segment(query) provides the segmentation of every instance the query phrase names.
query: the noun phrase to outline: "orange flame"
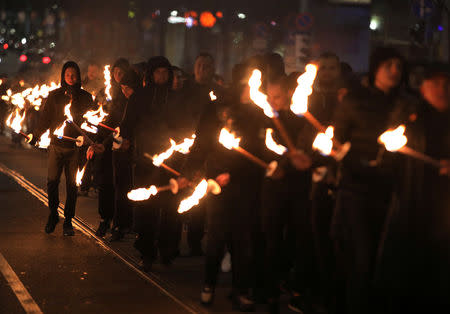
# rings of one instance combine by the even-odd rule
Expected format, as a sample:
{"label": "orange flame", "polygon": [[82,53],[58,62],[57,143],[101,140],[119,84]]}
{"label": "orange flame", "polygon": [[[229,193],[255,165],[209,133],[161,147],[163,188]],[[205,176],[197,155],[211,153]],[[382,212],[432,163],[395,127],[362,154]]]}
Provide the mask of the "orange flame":
{"label": "orange flame", "polygon": [[106,98],[109,102],[112,98],[110,93],[111,87],[111,80],[110,65],[106,65],[104,69],[105,88],[105,92]]}
{"label": "orange flame", "polygon": [[217,98],[217,97],[214,93],[214,91],[210,91],[209,96],[211,100],[211,101],[215,101]]}
{"label": "orange flame", "polygon": [[308,97],[312,92],[312,86],[314,82],[317,72],[317,66],[312,64],[308,64],[305,68],[306,72],[299,76],[297,80],[298,85],[292,97],[292,103],[290,108],[293,113],[297,115],[301,115],[308,111]]}
{"label": "orange flame", "polygon": [[128,193],[127,195],[130,200],[137,201],[143,201],[149,199],[152,195],[156,195],[158,192],[157,188],[154,184],[148,188],[141,188],[135,189],[129,192]]}
{"label": "orange flame", "polygon": [[48,128],[47,131],[44,133],[42,135],[39,140],[37,145],[38,145],[39,148],[47,148],[50,144],[51,138],[50,140],[49,134],[50,136],[50,131]]}
{"label": "orange flame", "polygon": [[73,118],[70,111],[71,103],[70,103],[66,105],[64,109],[64,113],[67,119],[68,120],[73,122]]}
{"label": "orange flame", "polygon": [[176,151],[185,154],[189,153],[190,149],[194,143],[196,135],[194,134],[189,138],[185,138],[182,143],[177,144],[174,140],[170,139],[171,147],[162,153],[158,155],[154,155],[152,158],[153,160],[153,164],[158,167],[166,160],[171,157],[174,152]]}
{"label": "orange flame", "polygon": [[266,134],[265,143],[267,148],[279,155],[283,155],[287,150],[287,148],[282,145],[275,142],[272,135],[273,133],[273,129],[269,128],[267,129],[266,130]]}
{"label": "orange flame", "polygon": [[240,143],[241,138],[237,138],[230,132],[227,129],[223,128],[222,129],[220,133],[219,140],[219,141],[223,146],[230,150],[234,148],[238,148]]}
{"label": "orange flame", "polygon": [[275,117],[275,112],[268,102],[267,100],[267,96],[260,91],[259,89],[262,83],[261,79],[262,75],[260,71],[255,69],[252,74],[248,82],[250,89],[250,98],[257,106],[261,108],[268,117],[271,118]]}
{"label": "orange flame", "polygon": [[178,213],[183,213],[190,210],[193,207],[199,204],[199,201],[207,194],[208,188],[208,183],[204,178],[196,187],[194,190],[193,194],[180,202],[178,209]]}
{"label": "orange flame", "polygon": [[14,132],[18,133],[21,131],[22,127],[22,123],[25,117],[26,111],[24,111],[22,117],[20,114],[19,109],[16,109],[16,111],[11,113],[9,116],[6,121],[6,125],[12,129],[14,130]]}
{"label": "orange flame", "polygon": [[[95,110],[87,111],[83,116],[89,123],[93,125],[97,125],[103,121],[106,116],[108,116],[108,114],[107,113],[103,111],[103,107],[101,104],[97,110]],[[95,127],[88,125],[85,121],[81,126],[81,128],[89,132],[93,133],[97,133],[98,129]]]}
{"label": "orange flame", "polygon": [[60,138],[64,135],[64,130],[66,126],[66,121],[64,121],[62,125],[53,132],[54,135]]}
{"label": "orange flame", "polygon": [[317,135],[313,143],[313,148],[320,151],[323,155],[327,155],[327,156],[331,154],[333,146],[334,129],[331,125],[326,129],[325,133],[321,132]]}
{"label": "orange flame", "polygon": [[76,185],[79,186],[81,185],[83,176],[84,176],[85,169],[87,165],[87,162],[82,169],[81,172],[78,168],[77,170],[76,179]]}
{"label": "orange flame", "polygon": [[407,142],[407,138],[404,134],[405,130],[405,125],[401,125],[396,128],[397,129],[391,130],[389,130],[385,132],[379,137],[379,141],[384,144],[387,150],[393,152],[398,150],[405,146]]}

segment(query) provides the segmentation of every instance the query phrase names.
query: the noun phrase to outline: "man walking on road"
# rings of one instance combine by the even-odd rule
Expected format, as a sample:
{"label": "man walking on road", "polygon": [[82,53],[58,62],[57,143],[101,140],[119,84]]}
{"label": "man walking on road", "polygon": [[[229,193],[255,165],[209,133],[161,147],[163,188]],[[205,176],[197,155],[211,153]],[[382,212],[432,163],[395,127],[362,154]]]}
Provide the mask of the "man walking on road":
{"label": "man walking on road", "polygon": [[[69,61],[64,64],[61,74],[61,87],[51,92],[48,97],[44,105],[41,115],[38,127],[33,133],[33,140],[31,144],[33,145],[47,129],[50,129],[51,139],[51,143],[48,149],[48,202],[50,213],[45,229],[45,233],[52,233],[55,229],[56,225],[59,220],[57,209],[59,205],[59,188],[60,178],[63,170],[65,171],[66,185],[66,200],[64,212],[65,219],[63,227],[63,235],[68,236],[74,236],[74,231],[72,225],[72,219],[75,215],[75,210],[77,194],[76,178],[78,155],[78,149],[74,142],[59,138],[53,135],[55,129],[61,127],[65,120],[65,116],[64,109],[67,104],[71,104],[70,111],[75,123],[79,125],[83,120],[83,114],[87,111],[94,108],[91,94],[81,89],[81,79],[80,70],[77,64],[73,61]],[[64,135],[70,137],[76,137],[79,135],[76,129],[69,123],[64,130]]]}

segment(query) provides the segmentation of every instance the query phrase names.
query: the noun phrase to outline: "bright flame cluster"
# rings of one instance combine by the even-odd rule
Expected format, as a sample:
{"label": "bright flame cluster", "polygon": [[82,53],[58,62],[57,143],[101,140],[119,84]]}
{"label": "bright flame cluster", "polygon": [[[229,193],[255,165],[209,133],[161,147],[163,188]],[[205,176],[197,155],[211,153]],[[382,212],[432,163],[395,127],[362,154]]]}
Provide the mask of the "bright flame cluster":
{"label": "bright flame cluster", "polygon": [[209,96],[211,100],[211,101],[215,101],[217,98],[217,97],[214,93],[214,91],[210,91]]}
{"label": "bright flame cluster", "polygon": [[398,150],[405,146],[407,142],[407,138],[404,134],[405,130],[405,125],[401,125],[396,128],[397,129],[391,130],[389,130],[385,132],[379,137],[379,141],[384,144],[387,150],[393,152]]}
{"label": "bright flame cluster", "polygon": [[50,145],[51,139],[49,135],[50,135],[50,131],[48,128],[47,131],[42,134],[37,144],[38,147],[41,148],[46,148]]}
{"label": "bright flame cluster", "polygon": [[107,115],[108,117],[107,113],[103,111],[103,107],[101,104],[97,110],[95,110],[87,111],[83,116],[89,123],[84,122],[80,127],[85,130],[91,133],[97,133],[98,131],[99,130],[95,127],[88,124],[96,125],[95,126],[102,122]]}
{"label": "bright flame cluster", "polygon": [[304,73],[298,77],[297,81],[298,85],[293,94],[292,99],[291,107],[290,108],[293,113],[297,115],[302,115],[308,111],[308,98],[312,93],[313,89],[312,88],[315,78],[317,74],[317,67],[312,64],[307,64]]}
{"label": "bright flame cluster", "polygon": [[76,185],[79,186],[81,185],[83,176],[84,176],[85,168],[86,170],[87,162],[82,169],[82,170],[77,169],[76,180]]}
{"label": "bright flame cluster", "polygon": [[2,96],[2,100],[9,102],[15,106],[19,107],[20,109],[24,108],[26,101],[27,101],[38,111],[42,103],[43,99],[48,98],[49,92],[60,87],[52,81],[49,85],[45,84],[41,85],[37,85],[33,88],[28,88],[19,93],[12,94],[11,88],[7,90],[7,94]]}
{"label": "bright flame cluster", "polygon": [[204,178],[195,188],[193,194],[187,198],[181,201],[178,208],[178,213],[183,213],[190,210],[193,207],[199,204],[199,201],[207,194],[208,188],[208,183]]}
{"label": "bright flame cluster", "polygon": [[104,69],[105,88],[105,93],[107,101],[111,101],[112,98],[110,93],[111,87],[111,80],[110,65],[106,65]]}
{"label": "bright flame cluster", "polygon": [[238,148],[240,143],[241,138],[237,138],[230,132],[227,129],[223,128],[222,129],[219,136],[219,142],[225,147],[230,150],[234,148]]}
{"label": "bright flame cluster", "polygon": [[259,90],[259,89],[262,84],[261,78],[262,76],[261,71],[254,69],[248,83],[250,90],[250,99],[259,107],[263,110],[266,116],[272,118],[276,116],[275,112],[267,100],[267,96]]}
{"label": "bright flame cluster", "polygon": [[334,129],[331,125],[326,129],[325,133],[321,132],[317,135],[313,143],[313,148],[320,151],[322,154],[327,156],[331,154],[333,146]]}
{"label": "bright flame cluster", "polygon": [[158,155],[154,155],[152,158],[153,160],[153,164],[158,167],[166,160],[171,157],[174,152],[176,151],[180,153],[185,154],[189,153],[190,149],[191,148],[195,141],[195,134],[194,134],[189,138],[185,138],[181,143],[177,144],[174,140],[170,139],[171,147],[162,153]]}
{"label": "bright flame cluster", "polygon": [[265,143],[267,148],[279,155],[283,155],[287,150],[287,148],[280,144],[276,143],[274,139],[273,138],[273,129],[269,128],[267,129],[266,130],[266,134]]}
{"label": "bright flame cluster", "polygon": [[63,123],[59,128],[55,129],[54,133],[53,134],[58,137],[61,138],[64,134],[64,130],[66,126],[67,120],[72,121],[73,121],[73,118],[70,111],[71,103],[70,103],[66,105],[64,109],[64,113],[67,119]]}
{"label": "bright flame cluster", "polygon": [[9,115],[6,121],[6,125],[12,129],[14,130],[14,132],[18,133],[20,132],[22,128],[22,124],[25,118],[26,111],[23,111],[23,113],[21,116],[19,108],[15,108],[17,109]]}
{"label": "bright flame cluster", "polygon": [[143,201],[149,199],[152,195],[156,195],[158,192],[157,188],[154,184],[148,188],[141,188],[135,189],[129,192],[128,193],[127,195],[130,200],[137,201]]}

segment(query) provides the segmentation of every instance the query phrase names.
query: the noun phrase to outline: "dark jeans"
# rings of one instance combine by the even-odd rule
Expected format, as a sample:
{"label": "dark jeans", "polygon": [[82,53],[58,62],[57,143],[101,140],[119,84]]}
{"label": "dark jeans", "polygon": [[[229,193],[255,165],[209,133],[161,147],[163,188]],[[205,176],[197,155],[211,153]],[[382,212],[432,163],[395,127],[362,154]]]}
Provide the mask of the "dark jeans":
{"label": "dark jeans", "polygon": [[385,220],[387,211],[391,198],[391,190],[385,186],[375,185],[368,185],[357,188],[340,188],[337,194],[335,219],[338,219],[342,232],[338,237],[341,237],[344,262],[345,267],[346,293],[346,313],[350,314],[357,313],[371,313],[376,300],[372,300],[373,292],[373,285],[376,257],[381,235]]}
{"label": "dark jeans", "polygon": [[304,292],[311,286],[312,262],[312,241],[310,219],[309,186],[308,180],[305,173],[305,177],[300,177],[295,180],[279,180],[265,179],[262,192],[262,230],[265,235],[265,288],[267,297],[276,299],[279,295],[279,280],[289,278],[288,274],[291,268],[294,268],[295,277],[293,281],[293,288],[299,292]]}
{"label": "dark jeans", "polygon": [[59,185],[62,172],[64,169],[66,182],[66,200],[64,214],[65,218],[68,219],[75,217],[75,211],[77,195],[76,174],[78,166],[78,152],[76,148],[65,148],[51,144],[49,147],[48,152],[48,180],[47,184],[48,192],[49,207],[51,214],[57,216],[57,209],[59,205]]}
{"label": "dark jeans", "polygon": [[112,159],[112,150],[106,150],[103,154],[96,156],[94,162],[94,167],[96,171],[96,181],[98,185],[98,211],[101,219],[110,221],[113,219],[114,213],[115,198],[114,195],[114,181]]}
{"label": "dark jeans", "polygon": [[128,199],[127,194],[132,188],[133,184],[133,168],[132,159],[130,153],[113,151],[112,154],[113,167],[114,185],[114,199],[115,205],[113,221],[113,228],[126,229],[132,227],[132,205],[130,200]]}
{"label": "dark jeans", "polygon": [[199,205],[195,207],[195,210],[192,210],[185,214],[187,221],[188,230],[187,237],[188,244],[191,251],[191,253],[198,254],[202,252],[202,247],[201,242],[204,236],[205,232],[206,207],[204,203],[200,203]]}

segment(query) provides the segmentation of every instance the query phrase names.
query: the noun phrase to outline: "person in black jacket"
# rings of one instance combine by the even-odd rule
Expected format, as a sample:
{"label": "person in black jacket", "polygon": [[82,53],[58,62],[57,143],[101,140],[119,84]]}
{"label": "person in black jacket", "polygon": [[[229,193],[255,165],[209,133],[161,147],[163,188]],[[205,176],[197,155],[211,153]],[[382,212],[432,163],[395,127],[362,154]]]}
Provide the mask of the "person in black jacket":
{"label": "person in black jacket", "polygon": [[[33,143],[48,129],[50,129],[51,139],[51,143],[48,149],[48,193],[50,214],[45,229],[46,233],[52,233],[59,219],[57,209],[59,205],[59,184],[61,175],[63,170],[65,171],[66,185],[66,201],[64,211],[65,220],[63,227],[63,235],[74,235],[71,219],[75,216],[75,210],[77,195],[77,189],[75,179],[77,168],[78,149],[73,142],[57,138],[53,133],[55,129],[60,127],[66,119],[64,115],[64,109],[67,104],[71,104],[70,111],[75,123],[79,125],[83,120],[83,113],[94,108],[92,97],[89,93],[81,89],[81,77],[78,65],[74,61],[69,61],[64,64],[61,73],[61,87],[51,92],[43,107],[38,128],[33,131]],[[64,135],[71,137],[75,137],[79,136],[78,131],[69,122],[64,130]]]}
{"label": "person in black jacket", "polygon": [[[88,155],[92,159],[94,151],[96,154],[94,160],[96,171],[95,175],[98,185],[98,208],[101,220],[96,232],[97,236],[104,237],[113,220],[113,224],[111,240],[117,240],[122,237],[126,229],[131,227],[132,215],[131,205],[126,195],[131,184],[132,169],[131,164],[131,157],[128,152],[114,151],[112,149],[113,139],[112,132],[103,128],[99,128],[96,140],[97,144],[93,146]],[[120,85],[120,81],[129,68],[129,64],[127,60],[123,58],[119,58],[114,64],[112,68],[111,90],[110,92],[112,99],[107,102],[104,87],[98,94],[98,98],[103,106],[104,110],[108,115],[103,123],[110,127],[115,128],[119,125],[123,118],[126,109],[127,99],[122,92]]]}
{"label": "person in black jacket", "polygon": [[401,92],[400,85],[404,76],[404,58],[395,50],[388,47],[380,47],[373,52],[370,59],[369,87],[360,89],[350,92],[338,106],[335,112],[334,122],[336,139],[343,143],[348,141],[352,144],[350,150],[341,163],[341,176],[337,193],[336,208],[333,221],[333,232],[340,241],[344,260],[346,279],[346,299],[345,312],[350,314],[355,313],[370,313],[374,310],[373,303],[374,294],[373,287],[375,260],[387,211],[391,201],[394,187],[394,179],[395,159],[392,153],[384,152],[384,148],[378,144],[378,137],[390,127],[389,122],[393,113],[398,106],[403,106],[405,99]]}

